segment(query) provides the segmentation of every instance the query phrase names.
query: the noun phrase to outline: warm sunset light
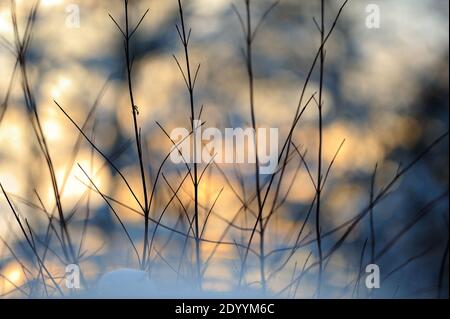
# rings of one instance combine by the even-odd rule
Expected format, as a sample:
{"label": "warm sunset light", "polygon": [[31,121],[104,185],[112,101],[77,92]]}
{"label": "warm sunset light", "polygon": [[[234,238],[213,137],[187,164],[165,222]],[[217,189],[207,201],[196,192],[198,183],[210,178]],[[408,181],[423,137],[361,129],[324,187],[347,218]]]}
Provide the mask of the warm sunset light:
{"label": "warm sunset light", "polygon": [[[82,0],[0,0],[0,298],[54,299],[145,298],[352,299],[448,299],[448,234],[449,208],[448,1],[436,0],[301,0]],[[206,308],[189,308],[183,303],[175,314],[206,316]]]}

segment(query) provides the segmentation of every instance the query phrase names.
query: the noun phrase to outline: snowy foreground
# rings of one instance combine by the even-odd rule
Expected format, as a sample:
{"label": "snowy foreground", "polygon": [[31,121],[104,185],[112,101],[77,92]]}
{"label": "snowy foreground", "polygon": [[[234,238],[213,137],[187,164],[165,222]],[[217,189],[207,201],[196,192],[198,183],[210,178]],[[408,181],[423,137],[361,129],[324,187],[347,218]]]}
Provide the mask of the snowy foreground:
{"label": "snowy foreground", "polygon": [[95,286],[87,292],[80,295],[83,298],[262,298],[261,293],[256,290],[239,291],[229,292],[200,291],[192,284],[170,284],[156,283],[150,280],[147,272],[133,269],[120,269],[105,274],[99,280]]}

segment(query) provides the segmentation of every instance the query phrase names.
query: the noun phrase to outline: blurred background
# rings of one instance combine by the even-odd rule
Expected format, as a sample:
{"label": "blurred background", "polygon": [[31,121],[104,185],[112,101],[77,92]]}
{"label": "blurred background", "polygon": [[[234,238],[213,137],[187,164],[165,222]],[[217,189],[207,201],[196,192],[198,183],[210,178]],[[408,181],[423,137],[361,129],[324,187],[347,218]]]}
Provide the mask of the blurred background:
{"label": "blurred background", "polygon": [[[431,143],[448,130],[448,28],[449,2],[441,0],[360,0],[348,2],[327,45],[324,85],[324,166],[329,165],[344,138],[345,142],[334,163],[322,197],[322,232],[327,233],[358,215],[369,205],[373,171],[377,164],[374,192],[382,190],[400,169],[418,157]],[[120,24],[124,23],[123,0],[41,0],[28,56],[28,74],[59,183],[64,185],[61,195],[62,204],[70,219],[70,231],[82,258],[79,263],[84,275],[93,287],[103,274],[121,268],[138,268],[137,260],[117,219],[77,165],[83,167],[103,194],[116,200],[111,202],[141,251],[143,243],[143,218],[134,198],[116,172],[85,140],[52,100],[57,101],[78,124],[82,126],[97,98],[99,104],[84,130],[124,174],[141,200],[142,194],[124,62],[123,39],[108,13]],[[441,197],[420,221],[407,228],[423,212],[422,208],[448,190],[448,138],[440,143],[410,171],[399,179],[373,211],[377,253],[387,246],[388,250],[377,262],[381,270],[381,288],[373,292],[373,297],[400,298],[421,298],[448,297],[448,196]],[[153,181],[160,164],[172,146],[157,122],[169,132],[176,127],[190,127],[189,98],[173,54],[183,62],[184,54],[175,26],[179,21],[178,5],[176,0],[130,0],[131,24],[136,24],[146,9],[151,9],[132,41],[134,90],[149,180]],[[201,64],[195,94],[197,115],[203,104],[202,118],[208,127],[251,127],[246,67],[242,52],[245,44],[238,19],[232,9],[232,3],[244,14],[244,2],[236,0],[184,0],[186,23],[191,27],[190,50],[192,65]],[[282,0],[261,25],[254,43],[255,104],[258,126],[279,128],[281,140],[288,134],[308,71],[320,44],[320,35],[312,18],[320,20],[320,1]],[[20,72],[14,72],[16,57],[11,53],[9,44],[14,43],[10,0],[0,0],[0,102],[7,100],[0,108],[0,181],[22,217],[34,228],[39,253],[43,253],[48,225],[47,213],[54,211],[55,200],[47,167],[37,145],[24,102]],[[214,241],[247,242],[249,233],[227,225],[237,214],[236,225],[251,227],[251,214],[240,211],[242,203],[234,192],[247,199],[253,191],[253,170],[233,165],[209,168],[199,187],[202,221],[214,207],[203,236]],[[287,195],[266,232],[266,251],[291,246],[315,196],[315,189],[298,157],[288,166],[281,192]],[[0,198],[0,294],[6,297],[23,297],[36,270],[35,262],[5,197]],[[353,230],[341,248],[325,263],[324,297],[365,297],[369,295],[361,278],[361,292],[354,290],[360,269],[370,262],[370,222],[367,216]],[[184,236],[160,226],[155,236],[155,251],[150,253],[155,265],[152,278],[156,281],[178,281],[192,273],[193,250]],[[159,180],[152,215],[157,221],[176,188],[181,185],[179,198],[173,201],[162,218],[162,223],[183,233],[189,232],[182,210],[192,214],[192,184],[181,182],[186,173],[184,166],[167,163]],[[204,272],[203,288],[207,293],[234,292],[236,287],[242,248],[205,241],[201,246],[202,259],[209,262]],[[313,217],[305,223],[304,242],[287,264],[268,281],[268,290],[275,294],[288,285],[304,265],[317,261]],[[306,152],[305,159],[314,177],[317,171],[318,109],[313,105],[306,110],[292,139]],[[50,242],[46,265],[55,278],[63,278],[66,269],[54,235]],[[316,292],[317,269],[313,267],[302,280],[295,297],[313,297]],[[258,287],[259,273],[256,257],[250,254],[245,280],[249,288]],[[32,1],[16,0],[19,27],[24,30]],[[380,10],[380,28],[367,28],[368,4],[377,4]],[[343,1],[329,0],[326,4],[326,29],[330,27]],[[259,19],[272,2],[264,0],[253,0],[252,17]],[[277,269],[285,253],[267,256],[267,275]],[[345,227],[324,238],[324,248],[327,252],[344,232]],[[319,89],[319,74],[315,71],[306,91],[307,98]],[[79,10],[79,26],[73,20]],[[257,250],[258,238],[251,245]],[[185,241],[189,244],[183,257]],[[79,139],[79,150],[73,153]]]}

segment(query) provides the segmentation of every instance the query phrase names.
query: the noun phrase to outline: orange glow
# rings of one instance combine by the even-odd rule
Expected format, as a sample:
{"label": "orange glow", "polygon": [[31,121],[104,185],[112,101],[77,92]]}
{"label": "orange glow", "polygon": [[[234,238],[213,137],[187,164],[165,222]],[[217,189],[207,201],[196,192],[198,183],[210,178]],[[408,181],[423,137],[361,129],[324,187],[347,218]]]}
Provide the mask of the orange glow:
{"label": "orange glow", "polygon": [[19,286],[22,285],[25,280],[25,277],[22,270],[21,266],[16,262],[12,262],[7,264],[1,272],[3,276],[0,277],[0,287],[3,293],[7,293],[15,289]]}

